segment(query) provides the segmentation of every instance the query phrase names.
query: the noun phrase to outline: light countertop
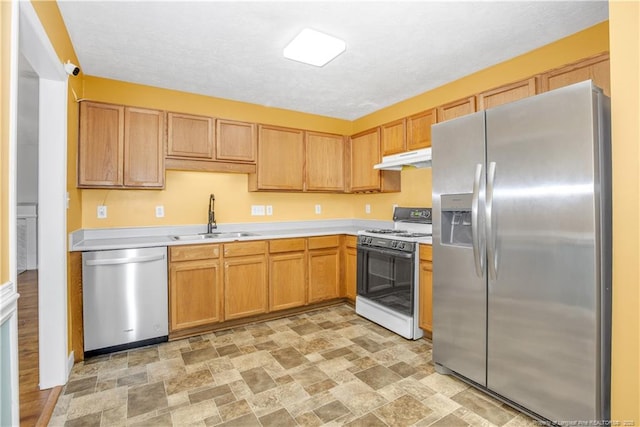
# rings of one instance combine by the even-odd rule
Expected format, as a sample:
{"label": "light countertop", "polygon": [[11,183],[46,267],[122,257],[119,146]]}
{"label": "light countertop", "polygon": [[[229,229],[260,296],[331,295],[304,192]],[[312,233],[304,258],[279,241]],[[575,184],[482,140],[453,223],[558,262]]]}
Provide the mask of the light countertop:
{"label": "light countertop", "polygon": [[[88,251],[126,249],[133,248],[198,244],[206,244],[225,243],[233,241],[244,241],[289,238],[296,238],[340,234],[356,235],[358,231],[371,228],[393,228],[393,221],[345,219],[336,220],[302,221],[259,223],[219,224],[215,232],[247,232],[253,234],[249,236],[195,240],[175,240],[170,236],[196,234],[206,232],[206,225],[124,228],[84,229],[72,232],[69,236],[69,251]],[[431,237],[420,239],[420,243],[426,243],[431,244]]]}

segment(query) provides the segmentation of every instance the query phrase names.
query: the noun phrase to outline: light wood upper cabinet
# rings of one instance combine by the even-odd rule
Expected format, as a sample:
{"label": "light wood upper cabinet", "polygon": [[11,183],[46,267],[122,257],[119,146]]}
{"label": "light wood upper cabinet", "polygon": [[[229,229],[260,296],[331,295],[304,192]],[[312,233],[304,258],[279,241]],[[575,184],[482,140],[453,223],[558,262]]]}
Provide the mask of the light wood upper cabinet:
{"label": "light wood upper cabinet", "polygon": [[406,128],[407,130],[407,137],[406,150],[409,151],[424,148],[431,147],[431,127],[436,121],[436,109],[431,109],[411,116],[407,118]]}
{"label": "light wood upper cabinet", "polygon": [[172,247],[169,250],[170,263],[169,268],[169,308],[170,332],[177,331],[219,322],[223,320],[222,270],[219,260],[219,245],[189,245]]}
{"label": "light wood upper cabinet", "polygon": [[350,137],[348,150],[349,166],[350,170],[348,188],[350,192],[393,192],[400,191],[400,171],[382,171],[374,169],[374,165],[381,161],[380,140],[380,128],[375,128],[357,134]]}
{"label": "light wood upper cabinet", "polygon": [[405,151],[406,147],[406,119],[400,119],[381,126],[381,137],[382,155],[384,156],[399,153]]}
{"label": "light wood upper cabinet", "polygon": [[307,261],[305,249],[306,245],[304,238],[297,238],[293,239],[284,239],[270,240],[269,245],[269,307],[270,311],[274,311],[301,306],[305,305],[307,300]]}
{"label": "light wood upper cabinet", "polygon": [[223,161],[251,163],[256,163],[256,151],[257,139],[256,124],[228,120],[218,119],[216,123],[216,160]]}
{"label": "light wood upper cabinet", "polygon": [[258,128],[258,150],[257,173],[249,175],[249,187],[250,191],[263,190],[303,190],[304,166],[304,130],[261,125]]}
{"label": "light wood upper cabinet", "polygon": [[164,188],[164,144],[165,112],[131,107],[125,107],[124,152],[124,187]]}
{"label": "light wood upper cabinet", "polygon": [[82,102],[80,106],[80,130],[79,134],[78,187],[87,188],[97,187],[120,188],[164,188],[164,137],[165,115],[162,111],[90,102]]}
{"label": "light wood upper cabinet", "polygon": [[124,132],[124,106],[104,104],[89,102],[80,102],[80,124],[78,158],[78,187],[122,186],[123,182]]}
{"label": "light wood upper cabinet", "polygon": [[380,172],[372,167],[381,161],[380,151],[380,130],[377,128],[357,134],[351,137],[350,142],[351,155],[350,186],[351,191],[372,191],[380,189]]}
{"label": "light wood upper cabinet", "polygon": [[433,330],[432,323],[433,312],[432,303],[432,279],[433,275],[432,252],[432,245],[420,245],[419,285],[419,327],[423,329],[428,334],[426,335],[431,336]]}
{"label": "light wood upper cabinet", "polygon": [[475,96],[470,96],[472,97],[465,98],[451,102],[447,104],[437,107],[437,123],[449,120],[469,114],[470,114],[476,111]]}
{"label": "light wood upper cabinet", "polygon": [[82,102],[80,107],[81,111],[79,144],[78,187],[155,188],[164,188],[164,113],[161,111],[89,102]]}
{"label": "light wood upper cabinet", "polygon": [[310,191],[326,191],[343,192],[345,187],[344,182],[345,167],[344,169],[345,146],[344,136],[314,132],[306,132],[305,145],[305,190]]}
{"label": "light wood upper cabinet", "polygon": [[541,79],[542,92],[547,91],[562,87],[590,79],[593,80],[595,85],[603,89],[605,95],[610,96],[610,67],[609,54],[607,53],[582,60],[577,62],[542,74]]}
{"label": "light wood upper cabinet", "polygon": [[167,116],[168,128],[167,156],[174,158],[189,158],[207,160],[212,160],[214,157],[214,119],[210,117],[190,115],[170,112]]}
{"label": "light wood upper cabinet", "polygon": [[536,95],[538,93],[537,86],[537,79],[533,77],[528,79],[483,92],[477,96],[478,106],[478,110],[484,110],[521,99]]}
{"label": "light wood upper cabinet", "polygon": [[224,310],[225,320],[235,319],[268,312],[268,290],[267,259],[266,254],[267,246],[265,241],[250,241],[246,242],[227,243],[223,244],[224,268]]}

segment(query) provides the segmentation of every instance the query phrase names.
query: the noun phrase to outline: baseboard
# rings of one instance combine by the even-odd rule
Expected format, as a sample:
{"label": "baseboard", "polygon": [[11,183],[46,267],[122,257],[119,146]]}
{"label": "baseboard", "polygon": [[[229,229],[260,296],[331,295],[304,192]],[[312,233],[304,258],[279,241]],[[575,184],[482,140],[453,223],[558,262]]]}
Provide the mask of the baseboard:
{"label": "baseboard", "polygon": [[74,361],[74,351],[71,351],[69,354],[68,358],[67,367],[66,377],[67,381],[68,381],[70,374],[75,362]]}

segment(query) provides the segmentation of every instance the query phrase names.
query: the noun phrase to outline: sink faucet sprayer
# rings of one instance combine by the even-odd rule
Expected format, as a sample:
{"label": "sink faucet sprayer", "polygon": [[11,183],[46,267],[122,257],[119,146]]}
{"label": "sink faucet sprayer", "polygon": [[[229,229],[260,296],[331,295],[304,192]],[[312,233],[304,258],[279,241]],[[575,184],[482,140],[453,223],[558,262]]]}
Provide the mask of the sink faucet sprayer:
{"label": "sink faucet sprayer", "polygon": [[212,230],[217,228],[215,217],[214,206],[215,198],[214,194],[210,194],[209,202],[208,217],[207,233],[212,233]]}

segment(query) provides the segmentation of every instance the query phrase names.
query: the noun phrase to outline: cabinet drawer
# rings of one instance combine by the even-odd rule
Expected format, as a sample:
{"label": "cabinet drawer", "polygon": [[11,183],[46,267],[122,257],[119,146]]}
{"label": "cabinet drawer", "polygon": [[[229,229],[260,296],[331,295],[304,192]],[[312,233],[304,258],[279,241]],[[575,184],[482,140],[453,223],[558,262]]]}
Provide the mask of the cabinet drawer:
{"label": "cabinet drawer", "polygon": [[308,238],[308,249],[313,250],[311,249],[315,249],[337,247],[339,246],[339,235],[332,235],[330,236],[326,236],[312,237]]}
{"label": "cabinet drawer", "polygon": [[220,249],[218,244],[208,244],[206,245],[174,246],[170,248],[170,261],[184,261],[208,259],[214,259],[219,257],[219,251]]}
{"label": "cabinet drawer", "polygon": [[292,239],[281,239],[271,240],[269,243],[269,253],[277,253],[299,251],[305,251],[305,239],[301,238],[294,238]]}
{"label": "cabinet drawer", "polygon": [[420,247],[420,260],[425,261],[432,261],[432,245],[425,244],[421,244]]}
{"label": "cabinet drawer", "polygon": [[251,241],[249,242],[244,242],[228,243],[223,245],[224,247],[223,251],[225,257],[233,257],[251,255],[264,255],[267,250],[267,246],[266,241]]}

